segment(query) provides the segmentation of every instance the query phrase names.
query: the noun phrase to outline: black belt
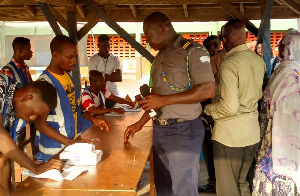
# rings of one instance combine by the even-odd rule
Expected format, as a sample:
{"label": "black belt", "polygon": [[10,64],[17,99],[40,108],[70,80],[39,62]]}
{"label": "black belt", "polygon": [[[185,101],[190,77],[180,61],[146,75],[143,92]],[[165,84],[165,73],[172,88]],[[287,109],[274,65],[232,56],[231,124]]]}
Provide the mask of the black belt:
{"label": "black belt", "polygon": [[187,121],[187,120],[180,118],[176,118],[178,119],[155,119],[152,121],[158,125],[163,126],[169,126],[171,124],[177,123],[175,124],[181,123],[185,121]]}

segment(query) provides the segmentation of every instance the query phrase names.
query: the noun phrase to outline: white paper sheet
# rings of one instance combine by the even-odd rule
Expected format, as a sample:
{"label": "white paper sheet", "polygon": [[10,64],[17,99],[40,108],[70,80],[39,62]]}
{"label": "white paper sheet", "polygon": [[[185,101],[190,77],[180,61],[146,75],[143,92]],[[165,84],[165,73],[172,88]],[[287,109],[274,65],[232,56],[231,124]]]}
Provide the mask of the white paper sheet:
{"label": "white paper sheet", "polygon": [[69,152],[74,152],[89,153],[95,150],[95,145],[90,143],[77,143],[73,144],[69,146],[67,146],[64,150],[64,151]]}
{"label": "white paper sheet", "polygon": [[62,173],[55,169],[49,170],[41,174],[37,175],[30,171],[26,169],[24,170],[23,175],[28,175],[35,178],[46,178],[51,179],[57,181],[61,181],[64,179],[72,181],[74,179],[82,173],[82,172],[87,171],[87,169],[83,167],[75,166],[70,166],[66,165]]}
{"label": "white paper sheet", "polygon": [[107,113],[104,115],[109,116],[114,116],[121,117],[126,116],[124,114],[120,114],[111,112],[112,113]]}
{"label": "white paper sheet", "polygon": [[115,107],[118,108],[122,108],[126,111],[124,112],[138,112],[142,110],[138,107],[138,103],[137,102],[134,108],[133,108],[126,104],[116,104]]}

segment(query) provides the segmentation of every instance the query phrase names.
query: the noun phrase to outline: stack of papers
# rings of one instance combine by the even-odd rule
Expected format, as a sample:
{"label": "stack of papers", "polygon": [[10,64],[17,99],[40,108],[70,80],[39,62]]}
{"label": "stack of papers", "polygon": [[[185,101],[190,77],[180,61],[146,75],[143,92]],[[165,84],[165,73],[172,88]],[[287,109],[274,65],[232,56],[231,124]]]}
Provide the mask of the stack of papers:
{"label": "stack of papers", "polygon": [[65,148],[65,150],[61,153],[60,154],[60,159],[67,160],[66,164],[73,165],[97,165],[97,164],[101,159],[103,152],[100,150],[95,150],[95,148],[94,144],[86,143],[76,143],[74,144],[69,146]]}

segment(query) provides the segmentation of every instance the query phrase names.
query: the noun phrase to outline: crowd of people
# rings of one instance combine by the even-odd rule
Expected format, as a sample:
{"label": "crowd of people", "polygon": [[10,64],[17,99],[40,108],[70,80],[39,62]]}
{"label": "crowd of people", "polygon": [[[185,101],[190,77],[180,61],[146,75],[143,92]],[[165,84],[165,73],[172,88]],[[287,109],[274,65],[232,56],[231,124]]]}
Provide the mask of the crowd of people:
{"label": "crowd of people", "polygon": [[[137,103],[145,112],[140,120],[124,129],[124,141],[128,142],[149,120],[153,120],[153,155],[155,188],[158,196],[198,196],[199,192],[215,192],[221,196],[258,195],[268,196],[277,195],[300,195],[300,174],[299,170],[300,158],[299,106],[300,86],[300,32],[290,29],[279,42],[279,57],[272,59],[272,76],[267,79],[266,66],[261,56],[261,49],[256,42],[252,50],[247,46],[245,25],[243,21],[235,19],[230,20],[221,28],[221,36],[209,36],[202,45],[184,38],[175,31],[169,18],[161,12],[153,12],[144,19],[143,28],[147,41],[151,47],[158,52],[152,65],[151,77],[153,86],[151,94]],[[11,61],[2,68],[0,75],[0,135],[2,141],[0,145],[0,192],[6,196],[10,190],[10,182],[11,176],[10,159],[38,174],[53,168],[60,170],[65,166],[61,161],[50,159],[67,145],[85,141],[76,138],[94,123],[101,130],[109,130],[109,122],[96,116],[111,112],[123,114],[125,110],[118,108],[110,108],[116,103],[126,104],[134,108],[135,103],[119,97],[116,81],[122,81],[122,74],[119,59],[110,53],[110,38],[106,35],[99,35],[98,40],[99,51],[89,59],[89,77],[90,85],[85,88],[83,92],[78,92],[70,72],[75,68],[78,53],[76,43],[66,36],[57,34],[50,43],[51,59],[49,66],[43,72],[37,81],[32,81],[28,65],[24,62],[32,57],[30,40],[23,37],[15,38],[12,45],[14,53]],[[32,123],[31,136],[34,140],[32,145],[38,147],[35,162],[28,158],[17,146],[15,142],[21,138],[26,123]],[[209,178],[208,184],[198,187],[199,173],[199,162],[201,147],[203,150]],[[151,118],[147,112],[152,109],[159,111],[156,116]]]}

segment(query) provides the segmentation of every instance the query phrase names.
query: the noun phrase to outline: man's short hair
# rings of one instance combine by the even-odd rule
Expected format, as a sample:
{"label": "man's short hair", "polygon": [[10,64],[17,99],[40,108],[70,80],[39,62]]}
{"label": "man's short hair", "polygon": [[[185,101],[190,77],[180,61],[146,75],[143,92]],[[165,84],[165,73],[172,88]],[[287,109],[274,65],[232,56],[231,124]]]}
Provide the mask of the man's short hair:
{"label": "man's short hair", "polygon": [[242,29],[245,29],[245,25],[244,21],[237,19],[232,19],[228,21],[224,26],[224,34],[221,36],[229,38],[227,37],[232,33],[233,33]]}
{"label": "man's short hair", "polygon": [[43,81],[39,80],[28,84],[29,85],[27,85],[30,89],[31,87],[38,96],[48,107],[50,111],[54,110],[57,106],[57,93],[56,89],[53,85],[46,81]]}
{"label": "man's short hair", "polygon": [[219,47],[221,43],[219,37],[215,35],[210,35],[212,36],[209,36],[204,40],[203,44],[207,50],[209,49],[211,45],[214,45],[215,48],[218,48]]}
{"label": "man's short hair", "polygon": [[100,34],[98,37],[98,43],[105,41],[110,41],[110,37],[106,34]]}
{"label": "man's short hair", "polygon": [[17,37],[13,40],[12,45],[14,51],[15,51],[19,49],[23,49],[24,48],[30,44],[30,40],[28,38],[22,37]]}
{"label": "man's short hair", "polygon": [[103,73],[96,70],[92,70],[90,71],[89,72],[89,79],[90,83],[95,83],[100,80],[103,80],[104,75],[103,74]]}
{"label": "man's short hair", "polygon": [[162,25],[169,26],[171,25],[171,22],[168,16],[161,12],[154,12],[150,14],[144,19],[144,23],[148,23],[148,22],[156,24],[160,26]]}
{"label": "man's short hair", "polygon": [[76,44],[72,39],[67,36],[63,35],[59,35],[55,36],[52,40],[50,44],[50,48],[51,52],[57,51],[55,52],[61,52],[63,49],[66,43],[67,44],[71,44],[76,45]]}

